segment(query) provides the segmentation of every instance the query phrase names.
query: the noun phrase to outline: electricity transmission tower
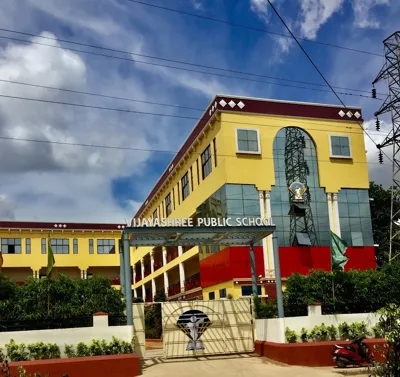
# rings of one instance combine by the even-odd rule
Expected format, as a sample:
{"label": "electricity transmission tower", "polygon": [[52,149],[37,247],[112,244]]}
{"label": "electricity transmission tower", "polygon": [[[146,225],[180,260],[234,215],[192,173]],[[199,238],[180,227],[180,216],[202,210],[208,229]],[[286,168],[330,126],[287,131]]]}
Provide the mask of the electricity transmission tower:
{"label": "electricity transmission tower", "polygon": [[289,188],[290,220],[290,245],[309,245],[314,246],[318,244],[317,239],[310,202],[311,200],[309,188],[307,184],[307,176],[309,173],[309,168],[304,157],[304,150],[306,146],[305,138],[300,129],[295,127],[289,127],[285,129],[285,165],[286,181]]}
{"label": "electricity transmission tower", "polygon": [[[388,96],[380,108],[375,114],[376,118],[379,114],[391,113],[392,121],[392,128],[381,144],[378,145],[379,153],[379,162],[382,163],[383,159],[381,148],[392,146],[393,150],[392,180],[391,197],[391,210],[389,262],[397,256],[393,256],[393,246],[395,240],[400,233],[399,220],[400,209],[398,205],[399,201],[400,177],[400,31],[397,31],[383,41],[385,54],[385,62],[381,70],[373,82],[374,86],[378,81],[387,80],[389,92]],[[372,94],[376,98],[376,89],[374,88]],[[376,124],[379,131],[379,119]]]}

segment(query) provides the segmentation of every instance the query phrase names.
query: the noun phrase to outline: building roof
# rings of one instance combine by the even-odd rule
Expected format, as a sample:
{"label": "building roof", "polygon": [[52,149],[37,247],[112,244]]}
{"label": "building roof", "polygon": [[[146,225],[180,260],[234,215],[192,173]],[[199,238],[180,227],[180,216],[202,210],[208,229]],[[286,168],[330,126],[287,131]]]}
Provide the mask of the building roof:
{"label": "building roof", "polygon": [[0,229],[19,229],[56,230],[93,230],[122,231],[126,226],[126,224],[95,223],[77,223],[55,222],[39,222],[17,221],[0,221]]}
{"label": "building roof", "polygon": [[150,193],[135,215],[136,219],[143,213],[148,203],[155,195],[162,186],[172,172],[174,167],[178,165],[181,160],[213,116],[219,112],[227,112],[281,116],[304,118],[312,118],[339,121],[358,121],[363,122],[361,108],[347,106],[347,109],[340,105],[287,101],[227,95],[216,95],[210,103],[190,134],[180,149],[159,179]]}

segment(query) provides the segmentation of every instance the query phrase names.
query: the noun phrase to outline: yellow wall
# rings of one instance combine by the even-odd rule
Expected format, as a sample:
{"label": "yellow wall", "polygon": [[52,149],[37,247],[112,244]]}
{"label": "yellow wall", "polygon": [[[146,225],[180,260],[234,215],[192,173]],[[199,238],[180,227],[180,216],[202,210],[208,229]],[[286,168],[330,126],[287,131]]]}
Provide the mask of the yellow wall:
{"label": "yellow wall", "polygon": [[[246,184],[254,183],[258,190],[271,190],[271,186],[275,184],[273,156],[273,144],[275,136],[281,128],[291,126],[299,127],[306,131],[314,141],[316,148],[319,169],[320,185],[326,188],[326,192],[337,192],[342,188],[369,188],[368,171],[363,132],[361,128],[354,122],[307,119],[275,116],[228,113],[222,113],[221,118],[222,126],[221,137],[224,141],[224,151],[227,155],[226,160],[226,179],[228,183]],[[254,128],[259,130],[261,142],[261,156],[236,154],[236,128]],[[330,158],[329,135],[344,135],[349,136],[351,141],[352,160],[344,159]],[[255,174],[255,172],[262,172],[262,174]]]}
{"label": "yellow wall", "polygon": [[[112,266],[119,267],[119,262],[118,241],[121,237],[121,233],[116,231],[112,232],[103,231],[84,231],[86,232],[78,231],[73,232],[64,230],[62,234],[59,230],[51,233],[51,238],[69,238],[69,254],[54,254],[55,260],[55,267],[75,267],[81,270],[86,270],[90,267],[110,267]],[[0,238],[21,238],[21,245],[22,247],[21,254],[3,254],[3,271],[6,275],[8,267],[21,267],[30,268],[36,272],[47,266],[47,254],[41,254],[41,239],[48,237],[48,232],[42,232],[34,230],[16,230],[0,229]],[[97,254],[97,239],[115,239],[116,254]],[[31,254],[26,254],[26,238],[31,238]],[[73,254],[73,239],[78,239],[78,254]],[[94,254],[89,254],[89,239],[93,239],[94,250]],[[47,239],[46,241],[46,250],[47,248]]]}

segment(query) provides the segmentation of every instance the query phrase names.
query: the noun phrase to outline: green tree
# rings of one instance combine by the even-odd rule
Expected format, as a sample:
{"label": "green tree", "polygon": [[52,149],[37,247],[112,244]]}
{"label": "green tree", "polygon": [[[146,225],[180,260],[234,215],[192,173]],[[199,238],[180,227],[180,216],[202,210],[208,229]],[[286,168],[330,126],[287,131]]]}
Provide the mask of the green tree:
{"label": "green tree", "polygon": [[[390,232],[391,201],[391,189],[386,189],[381,185],[379,185],[373,182],[370,182],[369,195],[372,200],[371,203],[371,215],[373,232],[374,242],[380,246],[376,248],[377,265],[382,266],[388,262],[389,256]],[[394,245],[394,249],[391,253],[395,254],[400,251],[400,239]],[[395,202],[395,206],[394,211],[396,212],[400,210],[400,202]]]}

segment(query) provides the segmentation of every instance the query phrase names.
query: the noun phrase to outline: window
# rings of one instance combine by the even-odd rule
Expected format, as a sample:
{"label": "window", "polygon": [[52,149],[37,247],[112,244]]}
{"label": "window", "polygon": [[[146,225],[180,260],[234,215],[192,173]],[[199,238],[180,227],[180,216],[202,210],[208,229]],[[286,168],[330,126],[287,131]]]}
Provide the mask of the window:
{"label": "window", "polygon": [[330,157],[343,158],[350,158],[352,157],[351,153],[351,149],[350,140],[349,136],[342,136],[330,135],[330,150],[331,154]]}
{"label": "window", "polygon": [[77,239],[73,239],[73,254],[78,254],[78,241]]}
{"label": "window", "polygon": [[97,240],[97,253],[100,254],[114,254],[115,252],[115,240],[113,239],[101,239]]}
{"label": "window", "polygon": [[153,216],[153,220],[158,219],[158,207],[153,213],[152,218]]}
{"label": "window", "polygon": [[165,199],[166,213],[166,217],[167,217],[172,213],[171,200],[171,194],[168,194]]}
{"label": "window", "polygon": [[194,187],[193,174],[193,170],[191,166],[190,168],[190,172],[191,186],[191,190],[194,191]]}
{"label": "window", "polygon": [[1,241],[1,250],[3,254],[21,254],[21,238],[2,238]]}
{"label": "window", "polygon": [[209,292],[209,300],[215,300],[215,292]]}
{"label": "window", "polygon": [[217,157],[216,142],[216,138],[214,138],[213,141],[213,145],[214,161],[214,166],[217,167]]}
{"label": "window", "polygon": [[26,244],[26,254],[31,254],[31,240],[30,238],[26,238],[25,242]]}
{"label": "window", "polygon": [[199,161],[197,158],[196,162],[197,172],[197,177],[198,185],[200,185],[200,178],[199,165]]}
{"label": "window", "polygon": [[69,239],[51,239],[50,242],[52,250],[54,254],[69,254]]}
{"label": "window", "polygon": [[47,239],[43,238],[41,240],[41,254],[46,254],[46,240]]}
{"label": "window", "polygon": [[237,129],[236,132],[237,154],[238,153],[261,154],[260,146],[259,130],[255,129]]}
{"label": "window", "polygon": [[227,294],[226,293],[226,289],[224,288],[225,289],[220,289],[219,292],[220,298],[226,298]]}
{"label": "window", "polygon": [[93,239],[89,239],[89,254],[94,254],[94,246]]}
{"label": "window", "polygon": [[210,144],[201,155],[202,171],[202,178],[203,180],[210,174],[212,170],[211,151]]}
{"label": "window", "polygon": [[[249,286],[242,286],[241,288],[242,292],[242,296],[251,296],[253,294],[252,291],[252,287],[251,285]],[[261,286],[257,286],[257,295],[261,296]]]}
{"label": "window", "polygon": [[182,199],[183,201],[188,197],[190,193],[189,178],[189,174],[187,171],[184,176],[183,176],[181,180],[182,192]]}

